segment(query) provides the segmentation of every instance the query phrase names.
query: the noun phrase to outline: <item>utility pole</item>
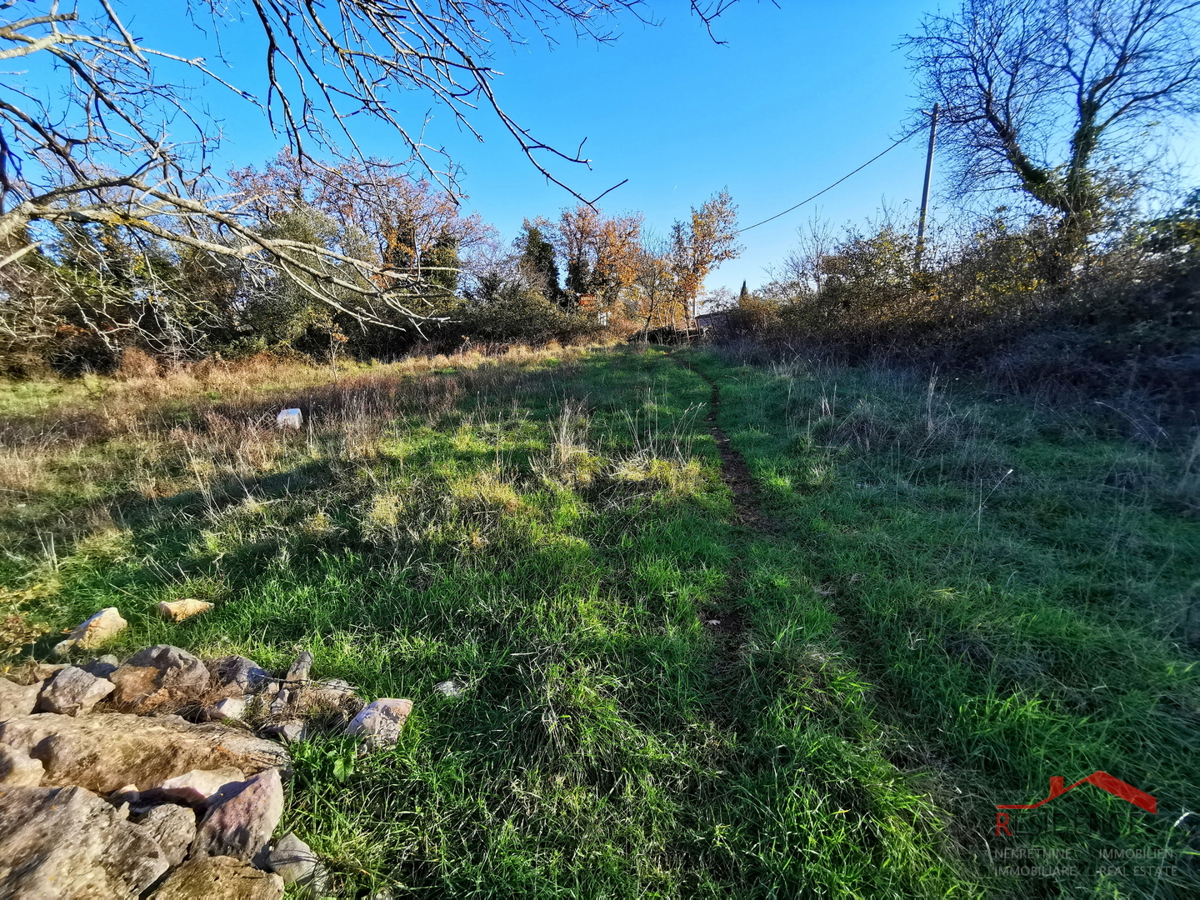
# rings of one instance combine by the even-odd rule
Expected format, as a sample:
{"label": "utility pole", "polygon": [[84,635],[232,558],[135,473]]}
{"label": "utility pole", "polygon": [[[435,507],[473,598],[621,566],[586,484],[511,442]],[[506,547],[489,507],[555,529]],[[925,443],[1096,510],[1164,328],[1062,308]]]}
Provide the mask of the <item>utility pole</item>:
{"label": "utility pole", "polygon": [[916,269],[920,270],[923,251],[929,198],[932,176],[937,129],[940,110],[940,103],[935,103],[932,112],[925,173],[919,219],[916,250]]}

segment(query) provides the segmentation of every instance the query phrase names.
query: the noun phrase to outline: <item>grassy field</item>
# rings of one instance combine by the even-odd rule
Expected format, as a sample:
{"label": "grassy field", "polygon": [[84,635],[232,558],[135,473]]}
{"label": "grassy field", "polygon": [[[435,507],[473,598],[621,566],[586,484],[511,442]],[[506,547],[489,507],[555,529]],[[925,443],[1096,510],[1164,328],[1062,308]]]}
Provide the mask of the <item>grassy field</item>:
{"label": "grassy field", "polygon": [[[263,364],[108,380],[0,386],[0,640],[34,639],[42,656],[64,628],[111,604],[130,620],[125,650],[165,641],[208,655],[238,652],[281,670],[301,648],[314,652],[314,676],[348,679],[366,696],[409,696],[416,706],[397,749],[360,759],[335,737],[299,743],[286,823],[328,861],[342,896],[509,897],[1190,897],[1200,892],[1200,807],[1200,670],[1200,445],[1137,432],[1132,440],[1100,416],[1031,405],[927,377],[793,364],[748,367],[709,351],[559,349],[431,359],[338,372]],[[1157,797],[1154,817],[1087,784],[1038,811],[1014,811],[1009,835],[995,833],[996,805],[1042,800],[1053,775],[1072,783],[1101,769]],[[186,595],[217,601],[215,611],[177,626],[156,620],[154,604]],[[309,419],[300,433],[275,431],[274,412],[298,404]],[[452,677],[466,686],[460,697],[442,697],[433,686]]]}

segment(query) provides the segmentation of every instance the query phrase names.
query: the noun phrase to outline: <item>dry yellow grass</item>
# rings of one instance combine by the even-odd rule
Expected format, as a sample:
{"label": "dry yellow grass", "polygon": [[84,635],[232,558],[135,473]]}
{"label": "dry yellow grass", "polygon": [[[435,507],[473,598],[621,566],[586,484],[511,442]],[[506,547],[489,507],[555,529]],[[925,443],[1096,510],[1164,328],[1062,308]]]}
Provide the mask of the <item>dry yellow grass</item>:
{"label": "dry yellow grass", "polygon": [[[476,352],[410,358],[393,364],[345,365],[338,370],[263,356],[235,362],[208,361],[164,367],[135,352],[114,377],[28,383],[0,382],[0,542],[24,562],[43,556],[48,566],[73,543],[99,530],[113,528],[113,505],[159,501],[193,490],[212,503],[214,497],[244,494],[249,483],[278,471],[284,464],[320,458],[351,464],[376,454],[388,423],[400,415],[428,415],[432,421],[453,407],[459,399],[531,376],[546,365],[568,365],[588,350],[552,345],[537,350],[515,345],[494,356]],[[301,407],[307,420],[299,433],[277,429],[274,419],[280,407]]]}

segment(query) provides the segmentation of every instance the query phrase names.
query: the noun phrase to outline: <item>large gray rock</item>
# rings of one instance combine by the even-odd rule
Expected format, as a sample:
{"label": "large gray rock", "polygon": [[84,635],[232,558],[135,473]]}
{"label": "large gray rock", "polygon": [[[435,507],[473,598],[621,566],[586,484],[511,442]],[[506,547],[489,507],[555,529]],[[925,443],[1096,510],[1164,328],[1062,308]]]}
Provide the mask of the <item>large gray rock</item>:
{"label": "large gray rock", "polygon": [[151,707],[195,699],[207,690],[210,676],[207,668],[201,660],[184,650],[168,645],[157,645],[141,651],[130,658],[108,677],[118,687],[110,699],[120,707],[129,710],[145,707]]}
{"label": "large gray rock", "polygon": [[281,876],[285,884],[296,884],[301,896],[313,897],[323,894],[328,882],[327,873],[310,847],[293,833],[289,833],[277,842],[267,858],[267,867]]}
{"label": "large gray rock", "polygon": [[27,685],[21,685],[0,677],[0,722],[13,718],[31,715],[36,707],[41,686],[41,682]]}
{"label": "large gray rock", "polygon": [[405,721],[412,710],[412,700],[384,698],[376,700],[366,706],[346,728],[346,734],[364,738],[366,744],[371,750],[394,746],[397,742]]}
{"label": "large gray rock", "polygon": [[41,785],[44,774],[44,769],[40,761],[33,759],[22,751],[0,744],[0,786],[20,786],[31,787]]}
{"label": "large gray rock", "polygon": [[170,866],[177,866],[186,858],[189,848],[195,837],[197,829],[196,815],[191,809],[170,803],[165,803],[152,808],[137,820],[137,827],[158,844]]}
{"label": "large gray rock", "polygon": [[97,677],[81,668],[69,666],[58,671],[43,686],[35,709],[40,712],[46,712],[72,716],[89,713],[96,704],[114,691],[114,685],[106,679]]}
{"label": "large gray rock", "polygon": [[79,787],[58,788],[14,787],[0,792],[0,896],[14,900],[105,900],[138,895],[152,884],[168,869],[168,861],[159,846],[149,835],[124,819],[124,814],[99,797]]}
{"label": "large gray rock", "polygon": [[169,645],[156,645],[140,651],[125,661],[128,665],[153,667],[163,672],[168,679],[165,683],[172,685],[184,685],[202,688],[208,685],[209,678],[208,669],[200,659],[185,650]]}
{"label": "large gray rock", "polygon": [[277,769],[269,769],[246,781],[240,791],[221,802],[211,806],[201,822],[191,851],[193,856],[229,856],[245,862],[260,862],[265,860],[270,838],[282,815],[284,807],[284,795],[280,773]]}
{"label": "large gray rock", "polygon": [[239,860],[227,857],[200,857],[191,859],[174,871],[153,895],[153,900],[282,900],[285,885],[278,875],[253,868]]}
{"label": "large gray rock", "polygon": [[240,656],[227,656],[210,663],[212,678],[229,696],[255,693],[271,681],[270,674],[250,659]]}
{"label": "large gray rock", "polygon": [[93,649],[103,644],[127,628],[129,623],[119,614],[117,607],[110,607],[101,610],[77,626],[68,638],[55,646],[54,653],[63,657],[76,649]]}
{"label": "large gray rock", "polygon": [[246,781],[238,781],[225,784],[210,796],[205,806],[206,810],[211,809],[235,796],[243,790],[246,785]]}
{"label": "large gray rock", "polygon": [[194,725],[177,716],[143,717],[118,713],[101,713],[79,718],[39,715],[19,718],[0,724],[0,744],[15,748],[42,762],[46,770],[43,784],[55,786],[78,785],[104,795],[132,784],[143,790],[193,770],[229,767],[251,774],[270,768],[288,766],[287,751],[277,743],[218,724]]}

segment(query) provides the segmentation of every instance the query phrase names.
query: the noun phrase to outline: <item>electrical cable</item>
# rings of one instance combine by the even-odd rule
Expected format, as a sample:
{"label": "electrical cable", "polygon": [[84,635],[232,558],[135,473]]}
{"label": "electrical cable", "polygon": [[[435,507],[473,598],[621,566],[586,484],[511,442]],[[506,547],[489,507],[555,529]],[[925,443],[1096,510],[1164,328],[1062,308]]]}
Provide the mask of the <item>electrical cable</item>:
{"label": "electrical cable", "polygon": [[864,169],[917,134],[925,130],[928,126],[922,125],[898,140],[886,149],[868,161],[820,191],[791,207],[781,212],[759,222],[738,230],[735,234],[740,234],[774,220],[795,210],[814,200]]}

